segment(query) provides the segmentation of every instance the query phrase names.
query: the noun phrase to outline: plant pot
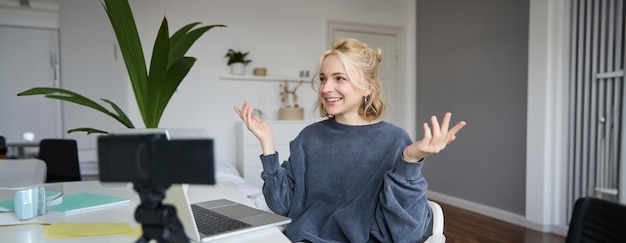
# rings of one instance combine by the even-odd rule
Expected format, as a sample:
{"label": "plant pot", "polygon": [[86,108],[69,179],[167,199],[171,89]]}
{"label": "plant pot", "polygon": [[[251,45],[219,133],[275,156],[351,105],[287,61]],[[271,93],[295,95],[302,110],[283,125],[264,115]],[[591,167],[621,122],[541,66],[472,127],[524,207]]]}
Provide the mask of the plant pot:
{"label": "plant pot", "polygon": [[245,73],[245,64],[243,63],[232,63],[230,66],[231,70],[231,74],[234,75],[244,75]]}

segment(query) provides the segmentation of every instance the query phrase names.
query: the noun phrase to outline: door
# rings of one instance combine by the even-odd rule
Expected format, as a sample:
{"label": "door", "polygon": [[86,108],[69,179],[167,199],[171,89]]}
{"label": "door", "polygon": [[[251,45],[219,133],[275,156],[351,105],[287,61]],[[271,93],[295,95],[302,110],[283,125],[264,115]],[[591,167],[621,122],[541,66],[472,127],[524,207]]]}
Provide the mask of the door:
{"label": "door", "polygon": [[[31,142],[36,143],[43,138],[57,138],[62,136],[60,102],[40,96],[31,96],[17,97],[18,93],[34,87],[58,87],[59,73],[58,62],[59,44],[58,31],[54,29],[31,28],[26,27],[0,26],[0,130],[0,134],[6,138],[7,143],[18,143]],[[23,136],[27,133],[32,133],[35,137],[29,141],[29,136]]]}
{"label": "door", "polygon": [[403,111],[405,106],[403,91],[405,87],[402,76],[403,70],[402,57],[398,54],[403,53],[401,42],[402,29],[390,27],[382,27],[366,25],[335,22],[329,22],[329,30],[328,49],[331,46],[333,41],[343,37],[348,37],[357,39],[365,43],[375,50],[379,47],[382,51],[382,60],[379,67],[379,77],[382,82],[383,90],[387,103],[385,114],[382,119],[395,124],[401,127],[406,128],[404,113]]}

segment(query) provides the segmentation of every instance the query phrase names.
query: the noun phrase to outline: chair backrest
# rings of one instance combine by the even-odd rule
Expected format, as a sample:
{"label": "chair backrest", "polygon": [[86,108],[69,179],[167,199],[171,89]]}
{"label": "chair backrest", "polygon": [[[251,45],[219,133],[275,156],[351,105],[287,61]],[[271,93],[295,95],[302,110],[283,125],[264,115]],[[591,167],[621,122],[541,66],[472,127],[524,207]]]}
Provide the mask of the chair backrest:
{"label": "chair backrest", "polygon": [[432,228],[430,232],[424,232],[429,237],[423,242],[428,243],[442,243],[447,242],[443,231],[444,229],[444,216],[443,211],[440,205],[433,201],[428,201],[428,204],[431,209],[432,215]]}
{"label": "chair backrest", "polygon": [[81,181],[81,176],[78,155],[77,140],[69,139],[41,139],[39,146],[39,151],[38,158],[46,162],[48,169],[46,182]]}
{"label": "chair backrest", "polygon": [[2,136],[0,136],[0,159],[6,159],[7,147],[5,138]]}
{"label": "chair backrest", "polygon": [[0,160],[0,187],[5,188],[21,187],[35,185],[44,183],[46,179],[46,175],[47,167],[44,161],[37,159],[9,159],[5,160]]}
{"label": "chair backrest", "polygon": [[566,243],[593,242],[623,242],[626,238],[626,206],[616,203],[596,198],[587,197],[577,199],[575,204],[566,239]]}

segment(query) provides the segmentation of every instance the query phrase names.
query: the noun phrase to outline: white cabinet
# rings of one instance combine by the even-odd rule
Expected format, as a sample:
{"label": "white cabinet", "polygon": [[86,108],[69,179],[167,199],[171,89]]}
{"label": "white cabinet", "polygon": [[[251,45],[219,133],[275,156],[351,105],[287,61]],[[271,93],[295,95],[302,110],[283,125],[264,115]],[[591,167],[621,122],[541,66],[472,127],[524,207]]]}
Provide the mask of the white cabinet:
{"label": "white cabinet", "polygon": [[[238,170],[246,181],[251,184],[261,188],[263,184],[263,180],[261,179],[262,165],[259,156],[263,153],[259,142],[253,134],[248,130],[243,122],[238,122],[236,130],[237,134],[237,161],[236,165]],[[289,149],[289,144],[299,133],[306,126],[317,121],[266,121],[271,125],[274,135],[275,145],[279,155],[279,161],[281,162],[288,159],[290,154]]]}

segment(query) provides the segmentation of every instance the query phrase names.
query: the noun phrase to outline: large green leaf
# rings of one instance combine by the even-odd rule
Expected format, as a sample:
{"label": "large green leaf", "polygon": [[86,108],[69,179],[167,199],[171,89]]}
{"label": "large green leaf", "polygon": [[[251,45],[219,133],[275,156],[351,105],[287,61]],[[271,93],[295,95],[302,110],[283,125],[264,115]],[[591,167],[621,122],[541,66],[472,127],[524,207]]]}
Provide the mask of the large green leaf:
{"label": "large green leaf", "polygon": [[81,128],[77,128],[68,130],[67,133],[78,132],[85,132],[89,135],[90,134],[96,133],[103,134],[108,134],[108,132],[97,129],[91,128],[83,127]]}
{"label": "large green leaf", "polygon": [[181,37],[187,33],[192,29],[199,24],[201,23],[199,22],[193,22],[195,23],[191,23],[184,26],[174,33],[170,38],[170,43],[176,43]]}
{"label": "large green leaf", "polygon": [[161,26],[157,35],[153,49],[152,57],[152,61],[150,65],[150,73],[148,77],[148,89],[147,91],[149,95],[147,96],[149,101],[145,108],[146,112],[146,116],[144,118],[144,123],[147,128],[157,128],[159,117],[156,116],[157,112],[157,104],[160,102],[162,85],[168,81],[166,78],[167,68],[168,64],[167,63],[169,52],[169,33],[167,23],[167,19],[163,18]]}
{"label": "large green leaf", "polygon": [[121,119],[123,124],[125,124],[127,128],[134,128],[134,126],[130,119],[128,117],[118,105],[111,101],[107,99],[100,99],[102,100],[112,106],[112,107],[117,114]]}
{"label": "large green leaf", "polygon": [[226,27],[223,25],[211,25],[209,26],[201,27],[192,31],[188,32],[177,31],[170,39],[170,54],[168,62],[169,66],[170,65],[179,58],[185,55],[185,54],[196,41],[205,33],[211,29],[215,27]]}
{"label": "large green leaf", "polygon": [[191,57],[182,57],[184,58],[179,58],[179,60],[173,63],[168,70],[166,77],[167,82],[163,83],[161,86],[161,90],[159,96],[160,97],[159,101],[156,105],[155,114],[155,124],[158,124],[163,113],[169,101],[184,78],[188,73],[194,64],[197,58]]}
{"label": "large green leaf", "polygon": [[[118,42],[127,70],[135,97],[142,119],[147,128],[156,128],[169,101],[184,78],[195,63],[196,58],[183,56],[190,48],[204,33],[215,27],[227,27],[223,25],[215,25],[205,26],[193,29],[201,23],[197,22],[186,25],[177,31],[170,38],[167,19],[164,17],[155,41],[151,58],[149,73],[147,67],[140,39],[131,9],[128,0],[103,0],[102,4],[108,17]],[[92,108],[112,117],[129,128],[135,128],[131,121],[118,105],[108,99],[101,99],[112,107],[114,111],[110,111],[96,102],[74,92],[58,88],[37,87],[21,92],[17,96],[38,95],[43,95],[48,98],[66,101]],[[105,131],[93,128],[84,127],[67,130],[68,132],[105,133]]]}
{"label": "large green leaf", "polygon": [[56,99],[71,102],[80,105],[86,106],[99,111],[114,118],[129,128],[133,128],[134,127],[132,123],[128,118],[119,108],[116,104],[110,101],[104,101],[112,105],[117,114],[109,111],[104,107],[94,101],[74,92],[67,90],[59,88],[37,87],[22,92],[17,94],[19,96],[42,95],[48,98]]}
{"label": "large green leaf", "polygon": [[146,64],[143,51],[133,15],[127,0],[105,0],[103,5],[108,16],[118,41],[120,48],[134,92],[138,107],[143,119],[145,119],[145,107],[147,102],[147,77]]}

